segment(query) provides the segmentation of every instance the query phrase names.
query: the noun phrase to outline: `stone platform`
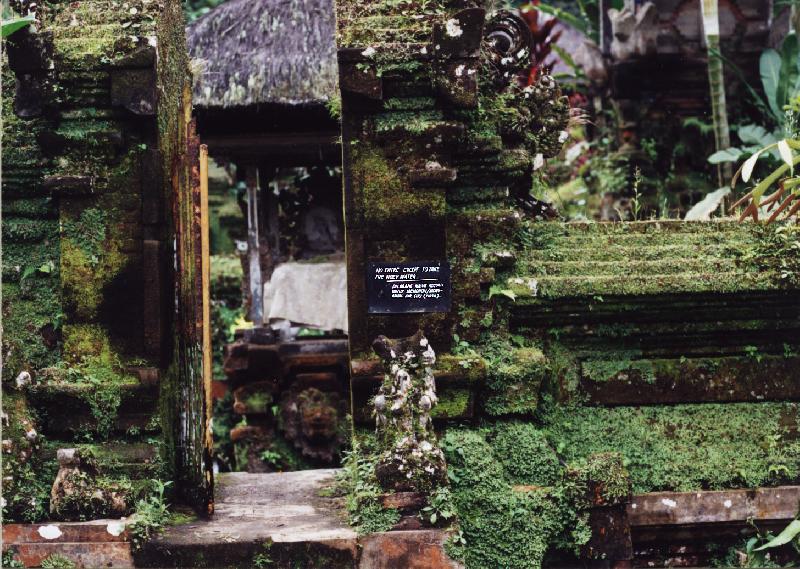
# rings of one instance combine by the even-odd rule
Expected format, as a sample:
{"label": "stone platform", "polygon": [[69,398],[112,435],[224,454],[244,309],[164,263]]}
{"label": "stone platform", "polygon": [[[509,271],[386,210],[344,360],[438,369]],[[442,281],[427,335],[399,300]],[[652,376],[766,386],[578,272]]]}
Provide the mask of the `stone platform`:
{"label": "stone platform", "polygon": [[215,513],[212,519],[169,528],[135,555],[136,566],[151,567],[253,567],[261,564],[265,567],[319,568],[382,569],[396,568],[423,569],[453,569],[457,567],[444,553],[442,543],[447,536],[440,530],[405,531],[359,537],[345,522],[342,499],[319,496],[321,491],[333,483],[336,470],[324,469],[274,474],[230,473],[217,475]]}

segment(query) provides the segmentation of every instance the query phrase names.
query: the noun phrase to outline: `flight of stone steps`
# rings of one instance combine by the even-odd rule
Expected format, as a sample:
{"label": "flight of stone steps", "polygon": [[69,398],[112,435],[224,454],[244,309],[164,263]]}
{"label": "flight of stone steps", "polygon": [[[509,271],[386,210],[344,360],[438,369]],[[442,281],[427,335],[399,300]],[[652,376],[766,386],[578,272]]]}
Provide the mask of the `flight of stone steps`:
{"label": "flight of stone steps", "polygon": [[[532,224],[528,244],[504,285],[517,296],[511,307],[511,326],[520,330],[544,329],[549,340],[565,344],[580,359],[583,380],[656,383],[669,377],[687,379],[702,373],[728,384],[718,391],[739,391],[721,400],[762,400],[773,385],[773,397],[783,399],[800,397],[800,390],[790,381],[792,369],[796,369],[800,323],[800,290],[771,266],[758,247],[762,227],[730,222],[689,223],[666,221],[619,224]],[[699,401],[709,400],[702,390],[695,394]],[[784,380],[786,391],[769,381]],[[734,387],[732,374],[744,382]],[[681,400],[693,400],[691,389]],[[629,361],[631,366],[618,366],[619,361]],[[613,399],[598,403],[623,403]]]}

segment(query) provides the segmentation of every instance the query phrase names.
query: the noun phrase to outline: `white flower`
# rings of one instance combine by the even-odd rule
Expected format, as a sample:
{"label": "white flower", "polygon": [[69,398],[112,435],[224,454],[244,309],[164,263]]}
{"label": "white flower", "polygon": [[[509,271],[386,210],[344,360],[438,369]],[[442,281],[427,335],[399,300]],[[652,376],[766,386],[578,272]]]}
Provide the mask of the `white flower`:
{"label": "white flower", "polygon": [[373,46],[371,46],[366,48],[366,49],[362,51],[361,55],[365,57],[371,57],[375,55],[376,51]]}
{"label": "white flower", "polygon": [[569,137],[569,135],[567,131],[561,131],[559,135],[559,143],[564,143]]}
{"label": "white flower", "polygon": [[458,20],[454,19],[449,19],[445,24],[446,32],[449,37],[460,37],[463,33],[463,31],[459,24]]}
{"label": "white flower", "polygon": [[533,165],[533,170],[537,170],[543,167],[544,163],[544,158],[542,153],[538,153],[534,158]]}

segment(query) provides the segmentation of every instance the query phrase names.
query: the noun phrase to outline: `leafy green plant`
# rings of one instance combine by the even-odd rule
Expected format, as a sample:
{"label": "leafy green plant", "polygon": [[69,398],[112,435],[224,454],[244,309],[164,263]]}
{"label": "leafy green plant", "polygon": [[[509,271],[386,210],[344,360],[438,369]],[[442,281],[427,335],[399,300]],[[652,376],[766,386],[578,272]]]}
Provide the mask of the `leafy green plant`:
{"label": "leafy green plant", "polygon": [[[777,143],[780,138],[779,131],[767,131],[764,127],[759,125],[749,124],[737,128],[735,132],[743,145],[736,147],[731,147],[717,151],[708,158],[709,163],[714,164],[719,164],[725,162],[735,162],[741,159],[742,156],[752,155],[763,148]],[[774,152],[770,152],[770,155],[778,159],[777,150]]]}
{"label": "leafy green plant", "polygon": [[78,566],[70,559],[64,556],[57,554],[53,554],[41,561],[41,567],[44,569],[73,569]]}
{"label": "leafy green plant", "polygon": [[[599,33],[600,29],[600,0],[578,0],[574,2],[562,3],[553,2],[536,4],[536,8],[542,12],[553,16],[581,32],[596,43],[600,41]],[[611,8],[622,9],[624,4],[623,0],[614,0],[606,3],[605,8]]]}
{"label": "leafy green plant", "polygon": [[431,494],[428,505],[422,509],[419,515],[422,520],[432,525],[446,523],[450,522],[455,516],[455,506],[454,506],[451,492],[448,487],[439,487]]}
{"label": "leafy green plant", "polygon": [[[792,138],[785,138],[762,148],[750,156],[743,164],[732,180],[731,184],[734,188],[739,178],[746,183],[750,181],[757,162],[764,154],[776,148],[783,162],[767,176],[757,182],[753,189],[735,203],[733,207],[745,206],[741,216],[742,221],[751,216],[756,222],[763,207],[770,215],[767,221],[771,222],[783,215],[788,218],[794,216],[800,211],[800,176],[795,175],[794,168],[800,161],[800,139],[796,136]],[[767,190],[777,186],[773,193],[765,197]]]}
{"label": "leafy green plant", "polygon": [[766,543],[754,549],[753,551],[761,551],[786,545],[794,542],[794,543],[800,552],[800,539],[797,538],[800,536],[800,520],[795,519],[779,534]]}
{"label": "leafy green plant", "polygon": [[[745,81],[742,72],[732,62],[728,62],[744,82],[756,106],[761,112],[765,121],[775,126],[770,130],[763,126],[750,124],[739,127],[737,134],[743,145],[738,147],[721,148],[707,159],[713,164],[734,163],[746,155],[771,156],[778,161],[783,155],[776,147],[781,140],[792,138],[797,125],[797,98],[800,93],[800,45],[797,35],[791,33],[784,41],[779,50],[769,49],[763,52],[760,59],[760,70],[763,96]],[[720,58],[720,53],[711,51]]]}
{"label": "leafy green plant", "polygon": [[2,567],[10,569],[24,568],[25,566],[22,562],[17,559],[15,553],[12,549],[8,549],[2,552]]}
{"label": "leafy green plant", "polygon": [[130,526],[132,546],[134,551],[138,550],[150,539],[162,531],[169,518],[169,506],[165,498],[165,490],[171,483],[158,480],[151,480],[153,490],[149,496],[138,501],[136,508],[136,521]]}
{"label": "leafy green plant", "polygon": [[746,355],[760,364],[763,358],[763,354],[761,354],[757,346],[749,345],[744,348]]}
{"label": "leafy green plant", "polygon": [[265,569],[272,566],[274,562],[270,554],[270,550],[273,542],[270,540],[268,540],[262,544],[264,551],[255,554],[253,558],[253,566],[257,569]]}
{"label": "leafy green plant", "polygon": [[379,456],[375,446],[375,441],[372,435],[353,436],[352,451],[345,453],[342,470],[337,477],[338,493],[346,495],[346,505],[348,512],[349,523],[361,534],[387,531],[398,522],[400,515],[397,509],[383,508],[379,499],[383,491],[379,485],[374,472]]}

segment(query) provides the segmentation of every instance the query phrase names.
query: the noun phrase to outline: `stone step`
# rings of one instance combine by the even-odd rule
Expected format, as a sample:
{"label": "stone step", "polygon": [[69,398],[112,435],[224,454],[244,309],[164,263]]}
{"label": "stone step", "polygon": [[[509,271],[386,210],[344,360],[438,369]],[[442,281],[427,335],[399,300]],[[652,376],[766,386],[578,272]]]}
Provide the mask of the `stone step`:
{"label": "stone step", "polygon": [[747,223],[740,223],[734,220],[723,220],[699,222],[687,222],[680,220],[646,220],[648,221],[624,222],[585,222],[553,223],[535,230],[547,231],[553,233],[585,234],[606,235],[617,235],[651,233],[651,234],[678,233],[687,234],[727,232],[739,233],[750,231],[755,226]]}
{"label": "stone step", "polygon": [[227,473],[216,476],[215,495],[216,510],[211,519],[170,527],[145,545],[135,556],[136,567],[254,567],[256,559],[269,559],[268,567],[293,567],[337,569],[395,569],[399,568],[460,569],[460,565],[448,559],[442,548],[448,534],[442,530],[399,531],[360,536],[344,522],[341,499],[325,497],[322,491],[333,484],[337,470],[325,469],[269,474]]}
{"label": "stone step", "polygon": [[631,262],[672,260],[677,261],[689,259],[715,261],[722,259],[735,259],[739,256],[731,251],[731,246],[727,244],[666,244],[652,243],[648,245],[628,245],[582,244],[565,242],[557,247],[527,249],[518,262],[518,266],[523,268],[534,267],[546,262],[616,262],[624,264]]}
{"label": "stone step", "polygon": [[682,323],[733,320],[764,320],[788,318],[796,318],[800,313],[798,305],[800,291],[788,290],[773,290],[769,291],[742,291],[730,294],[717,293],[667,294],[630,297],[598,296],[550,299],[544,298],[531,298],[511,303],[510,307],[515,325],[525,324],[538,326],[549,325],[620,323],[632,324],[639,323]]}
{"label": "stone step", "polygon": [[639,274],[633,273],[622,279],[616,276],[591,276],[585,277],[575,276],[553,277],[513,277],[506,282],[506,286],[516,295],[518,303],[535,302],[540,299],[550,299],[591,297],[602,303],[604,296],[646,296],[707,293],[732,293],[742,291],[767,291],[778,290],[781,285],[780,274],[768,271],[750,272],[702,272],[660,275],[656,274]]}
{"label": "stone step", "polygon": [[[85,431],[101,431],[104,423],[113,432],[122,434],[133,430],[139,433],[156,433],[161,431],[157,418],[159,388],[157,383],[142,383],[140,379],[131,376],[127,382],[112,386],[87,383],[47,382],[28,385],[26,389],[30,402],[44,417],[44,427],[47,432],[55,435]],[[113,416],[105,416],[111,409],[110,403],[114,400],[117,394],[119,398],[119,405],[114,411]]]}
{"label": "stone step", "polygon": [[126,568],[134,566],[130,548],[130,532],[128,526],[136,519],[132,518],[95,520],[84,522],[59,522],[35,524],[4,524],[2,528],[3,552],[11,551],[16,559],[26,567],[38,567],[50,556],[59,556],[69,559],[79,568],[90,568],[105,567]]}
{"label": "stone step", "polygon": [[[637,342],[653,339],[663,341],[671,337],[686,338],[688,343],[694,343],[696,339],[704,337],[708,339],[723,335],[728,346],[731,335],[758,335],[765,333],[781,336],[785,334],[796,334],[800,325],[793,311],[787,310],[785,314],[763,314],[761,318],[735,318],[740,314],[732,314],[721,311],[696,315],[698,319],[687,321],[634,321],[615,324],[566,322],[560,326],[554,324],[550,329],[550,335],[584,343],[576,349],[590,349],[591,342],[604,343],[619,338],[633,339]],[[732,345],[736,346],[741,344],[733,340]]]}
{"label": "stone step", "polygon": [[104,519],[81,522],[45,522],[37,524],[3,524],[2,531],[4,545],[17,545],[25,543],[44,543],[48,544],[61,543],[89,543],[128,542],[130,537],[129,525],[134,522],[135,516],[129,518],[115,519]]}
{"label": "stone step", "polygon": [[[626,508],[633,543],[635,567],[709,567],[715,554],[708,544],[717,544],[717,553],[729,547],[740,549],[743,541],[757,532],[778,534],[795,518],[800,494],[800,486],[781,486],[783,487],[734,490],[687,492],[659,492],[635,495]],[[773,550],[772,561],[778,561]]]}
{"label": "stone step", "polygon": [[155,445],[144,442],[112,441],[94,444],[81,444],[68,441],[47,440],[43,452],[43,459],[55,461],[57,450],[61,448],[74,448],[91,451],[96,463],[100,476],[115,478],[126,478],[134,480],[148,480],[159,477],[163,468],[158,450]]}
{"label": "stone step", "polygon": [[561,276],[568,277],[604,276],[627,277],[632,274],[659,275],[676,275],[690,273],[706,272],[710,270],[721,273],[747,273],[735,259],[675,259],[669,258],[643,261],[631,260],[623,262],[613,261],[546,261],[527,265],[526,274],[536,277],[556,277]]}
{"label": "stone step", "polygon": [[689,358],[653,360],[641,359],[626,361],[618,359],[608,360],[586,360],[581,363],[581,392],[587,395],[591,404],[608,406],[627,405],[662,405],[682,403],[782,401],[800,401],[800,384],[797,380],[797,371],[800,367],[800,358],[796,356],[788,357],[759,354],[756,350],[751,356],[708,358]]}
{"label": "stone step", "polygon": [[25,543],[17,545],[11,545],[3,544],[3,551],[12,550],[15,558],[22,563],[24,567],[39,567],[49,558],[56,557],[65,558],[71,561],[76,569],[117,568],[131,568],[135,567],[130,545],[129,543],[114,542],[104,543]]}

